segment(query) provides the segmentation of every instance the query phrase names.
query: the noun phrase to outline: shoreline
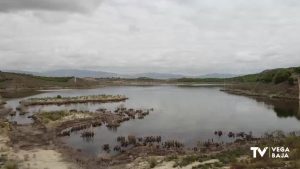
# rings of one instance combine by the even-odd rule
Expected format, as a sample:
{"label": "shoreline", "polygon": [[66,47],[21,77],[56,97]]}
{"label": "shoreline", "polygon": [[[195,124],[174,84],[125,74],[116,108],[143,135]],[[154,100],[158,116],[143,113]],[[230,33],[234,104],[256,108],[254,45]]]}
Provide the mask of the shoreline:
{"label": "shoreline", "polygon": [[69,87],[53,87],[33,88],[28,88],[8,89],[0,89],[0,95],[5,99],[18,98],[25,97],[29,96],[46,92],[53,92],[67,90],[95,89],[109,87],[126,87],[134,86],[138,87],[159,86],[167,86],[188,87],[223,87],[224,85],[225,84],[215,83],[164,83],[158,82],[160,83],[131,83],[121,84],[123,83],[115,84],[110,84],[82,87],[73,87],[75,86]]}
{"label": "shoreline", "polygon": [[[279,91],[269,91],[265,92],[261,91],[257,92],[249,89],[248,88],[244,89],[241,89],[245,86],[254,84],[249,83],[223,84],[219,83],[163,83],[159,82],[159,83],[152,84],[154,83],[133,83],[121,84],[103,85],[99,85],[91,87],[61,87],[37,88],[31,88],[29,89],[27,88],[15,90],[1,90],[0,88],[0,93],[4,99],[15,98],[19,98],[20,96],[18,95],[24,96],[28,96],[41,93],[48,92],[52,92],[64,90],[91,89],[103,88],[108,87],[136,86],[138,87],[141,86],[166,86],[187,87],[221,87],[220,91],[225,92],[230,94],[239,95],[249,96],[262,97],[273,99],[300,100],[300,97],[295,95],[291,95],[290,93],[284,93],[285,95],[280,94],[276,93]],[[273,88],[273,85],[267,85],[269,84],[265,85],[270,87],[268,88]]]}
{"label": "shoreline", "polygon": [[248,96],[261,97],[272,99],[278,99],[289,100],[293,100],[295,101],[300,100],[298,97],[288,96],[279,96],[270,94],[258,93],[252,92],[247,90],[233,89],[228,89],[222,88],[224,89],[220,89],[220,91],[225,92],[231,94],[244,96]]}

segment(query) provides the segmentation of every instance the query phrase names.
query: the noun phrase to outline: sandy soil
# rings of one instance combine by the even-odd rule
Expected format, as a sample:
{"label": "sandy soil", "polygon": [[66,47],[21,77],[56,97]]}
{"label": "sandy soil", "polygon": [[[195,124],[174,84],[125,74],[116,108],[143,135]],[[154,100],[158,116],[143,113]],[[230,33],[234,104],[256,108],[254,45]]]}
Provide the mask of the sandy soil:
{"label": "sandy soil", "polygon": [[212,159],[207,161],[199,162],[194,162],[186,166],[182,167],[173,167],[175,163],[175,161],[163,161],[164,157],[162,156],[153,156],[155,157],[142,158],[138,158],[132,162],[127,164],[117,166],[109,167],[109,169],[146,169],[150,169],[149,160],[150,158],[154,158],[158,162],[157,166],[151,169],[191,169],[196,166],[201,165],[210,164],[219,162],[220,161],[216,159]]}
{"label": "sandy soil", "polygon": [[6,154],[9,160],[13,160],[17,162],[18,162],[19,168],[22,169],[75,169],[79,169],[79,167],[67,161],[63,158],[61,153],[57,152],[54,150],[37,149],[27,150],[15,150],[11,147],[8,147],[6,143],[7,142],[9,141],[9,138],[5,136],[0,136],[0,154]]}
{"label": "sandy soil", "polygon": [[21,150],[13,154],[14,158],[19,159],[21,159],[20,168],[23,169],[21,168],[27,169],[25,168],[36,169],[67,169],[76,168],[71,163],[64,161],[61,154],[57,152],[54,150],[49,150],[35,149],[33,150],[27,151]]}

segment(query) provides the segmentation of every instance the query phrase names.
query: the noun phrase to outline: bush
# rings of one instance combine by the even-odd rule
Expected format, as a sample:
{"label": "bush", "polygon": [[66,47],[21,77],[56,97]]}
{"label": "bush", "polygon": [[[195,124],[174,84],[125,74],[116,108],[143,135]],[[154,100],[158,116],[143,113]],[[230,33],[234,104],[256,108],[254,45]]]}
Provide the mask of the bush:
{"label": "bush", "polygon": [[267,72],[263,72],[259,79],[259,81],[265,82],[268,83],[272,82],[273,78],[274,77],[276,72],[274,71],[269,71]]}
{"label": "bush", "polygon": [[168,161],[173,161],[178,159],[178,156],[176,155],[169,155],[171,156],[167,156],[165,160]]}
{"label": "bush", "polygon": [[183,167],[188,165],[196,161],[199,161],[199,156],[195,155],[190,155],[188,156],[187,156],[176,162],[173,167],[179,167],[177,166],[182,167]]}
{"label": "bush", "polygon": [[290,85],[294,85],[294,78],[290,77],[288,78],[288,82]]}
{"label": "bush", "polygon": [[157,164],[157,163],[156,159],[152,158],[149,160],[150,168],[154,168]]}
{"label": "bush", "polygon": [[12,161],[7,161],[3,167],[3,169],[18,169],[19,168],[16,162]]}
{"label": "bush", "polygon": [[59,120],[66,116],[71,115],[67,112],[63,111],[57,111],[53,112],[44,112],[40,114],[39,115],[40,119],[41,117],[44,122],[55,121]]}
{"label": "bush", "polygon": [[57,95],[57,98],[60,99],[63,97],[61,95]]}
{"label": "bush", "polygon": [[291,73],[287,70],[281,70],[277,72],[274,77],[274,83],[277,84],[285,81],[288,80],[291,75]]}
{"label": "bush", "polygon": [[299,73],[300,73],[300,67],[296,67],[295,69],[294,67],[294,72]]}

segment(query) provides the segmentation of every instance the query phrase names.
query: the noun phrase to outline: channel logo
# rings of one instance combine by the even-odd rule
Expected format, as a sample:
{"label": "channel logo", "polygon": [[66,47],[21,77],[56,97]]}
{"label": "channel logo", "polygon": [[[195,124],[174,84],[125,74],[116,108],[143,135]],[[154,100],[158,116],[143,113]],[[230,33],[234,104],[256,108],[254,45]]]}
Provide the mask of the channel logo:
{"label": "channel logo", "polygon": [[268,156],[270,158],[289,158],[289,153],[290,151],[288,147],[266,147],[262,148],[258,147],[250,147],[250,149],[253,153],[253,158],[262,157]]}

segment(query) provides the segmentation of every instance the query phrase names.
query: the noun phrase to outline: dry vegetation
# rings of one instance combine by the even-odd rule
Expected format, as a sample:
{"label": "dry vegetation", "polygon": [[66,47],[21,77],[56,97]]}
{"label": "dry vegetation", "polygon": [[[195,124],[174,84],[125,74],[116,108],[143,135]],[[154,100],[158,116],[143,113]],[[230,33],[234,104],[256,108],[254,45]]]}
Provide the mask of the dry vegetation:
{"label": "dry vegetation", "polygon": [[[293,169],[300,168],[300,136],[288,135],[289,136],[279,135],[281,136],[276,135],[268,134],[268,137],[265,137],[255,142],[248,142],[243,144],[237,143],[231,143],[225,146],[223,150],[219,151],[199,152],[191,152],[187,151],[185,155],[170,154],[163,157],[159,156],[154,156],[146,157],[142,159],[137,158],[136,160],[129,165],[123,166],[125,168],[134,168],[145,169],[149,168],[164,169],[180,168],[187,169],[252,169]],[[253,159],[250,149],[250,146],[256,146],[260,147],[269,146],[283,146],[288,147],[291,151],[289,154],[289,158],[285,159],[272,159],[268,157]]]}
{"label": "dry vegetation", "polygon": [[63,97],[59,95],[57,97],[53,97],[35,98],[31,98],[26,100],[22,100],[20,103],[20,104],[25,106],[38,105],[46,105],[55,104],[59,105],[68,104],[82,103],[95,102],[99,103],[112,102],[118,102],[127,100],[128,98],[124,96],[118,95],[95,95],[87,96],[67,97]]}

